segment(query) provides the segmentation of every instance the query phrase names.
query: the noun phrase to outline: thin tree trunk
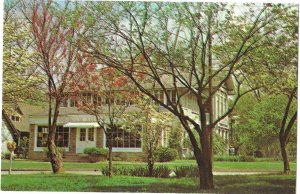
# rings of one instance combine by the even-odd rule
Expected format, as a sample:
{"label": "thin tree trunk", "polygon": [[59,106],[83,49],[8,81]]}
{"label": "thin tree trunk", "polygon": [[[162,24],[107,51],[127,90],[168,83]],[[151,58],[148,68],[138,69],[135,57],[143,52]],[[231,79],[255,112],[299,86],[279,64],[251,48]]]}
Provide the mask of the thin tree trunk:
{"label": "thin tree trunk", "polygon": [[109,165],[108,174],[110,178],[111,178],[113,174],[112,169],[112,141],[113,141],[111,137],[109,144]]}
{"label": "thin tree trunk", "polygon": [[11,174],[12,168],[12,162],[13,156],[13,152],[10,152],[10,159],[9,172],[9,176]]}
{"label": "thin tree trunk", "polygon": [[149,151],[148,154],[148,176],[151,177],[153,176],[154,164],[154,160],[152,151]]}
{"label": "thin tree trunk", "polygon": [[281,154],[283,161],[284,166],[283,170],[284,174],[289,174],[290,170],[289,162],[288,157],[286,150],[286,145],[285,141],[286,142],[284,138],[283,137],[279,137],[280,144]]}

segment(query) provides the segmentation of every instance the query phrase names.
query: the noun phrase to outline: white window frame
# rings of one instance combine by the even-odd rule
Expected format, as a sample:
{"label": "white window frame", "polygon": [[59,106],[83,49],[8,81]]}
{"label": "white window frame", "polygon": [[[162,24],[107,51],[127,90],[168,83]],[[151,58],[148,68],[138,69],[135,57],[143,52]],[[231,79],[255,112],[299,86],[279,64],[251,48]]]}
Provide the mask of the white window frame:
{"label": "white window frame", "polygon": [[[39,152],[44,151],[45,148],[48,148],[46,147],[37,147],[37,137],[38,129],[38,125],[35,125],[34,130],[34,150],[35,152]],[[70,142],[71,127],[70,129],[69,127],[69,131],[68,144],[69,144],[68,147],[60,147],[63,148],[68,152],[69,152]],[[46,126],[44,125],[39,125],[42,126]]]}

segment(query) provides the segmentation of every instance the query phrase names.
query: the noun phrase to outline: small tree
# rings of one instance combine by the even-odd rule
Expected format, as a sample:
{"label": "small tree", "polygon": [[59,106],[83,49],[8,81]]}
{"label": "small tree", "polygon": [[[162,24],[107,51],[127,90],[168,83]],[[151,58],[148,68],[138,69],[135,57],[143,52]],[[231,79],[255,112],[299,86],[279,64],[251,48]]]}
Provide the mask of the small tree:
{"label": "small tree", "polygon": [[12,162],[14,151],[16,148],[16,143],[14,142],[7,142],[7,148],[10,152],[10,163],[9,172],[9,176],[11,174],[12,166]]}
{"label": "small tree", "polygon": [[[173,118],[171,113],[158,106],[154,104],[153,100],[148,97],[143,94],[134,106],[138,109],[126,113],[123,117],[122,121],[123,127],[127,129],[136,133],[142,133],[143,141],[143,148],[145,149],[147,156],[148,172],[148,176],[153,176],[154,162],[155,162],[154,153],[159,146],[161,146],[161,141],[163,137],[163,132],[166,137],[166,131],[171,127]],[[140,130],[142,126],[142,131]]]}
{"label": "small tree", "polygon": [[[72,87],[76,90],[73,91],[75,96],[79,101],[79,109],[91,115],[94,115],[99,125],[104,131],[109,149],[108,155],[109,159],[109,177],[112,177],[112,161],[113,133],[120,125],[120,120],[123,116],[126,110],[134,101],[137,96],[135,88],[129,83],[127,78],[121,75],[121,73],[114,69],[109,67],[101,67],[100,71],[95,69],[95,70],[86,75],[85,80]],[[93,100],[86,99],[88,98],[82,93],[89,92],[93,95]]]}

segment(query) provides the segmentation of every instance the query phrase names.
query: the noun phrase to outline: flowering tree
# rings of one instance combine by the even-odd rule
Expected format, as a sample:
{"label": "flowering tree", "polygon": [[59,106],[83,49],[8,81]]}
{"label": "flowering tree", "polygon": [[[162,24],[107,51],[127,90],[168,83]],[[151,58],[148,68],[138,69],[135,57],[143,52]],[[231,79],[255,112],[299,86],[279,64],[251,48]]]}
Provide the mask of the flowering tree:
{"label": "flowering tree", "polygon": [[76,42],[77,38],[82,31],[84,31],[80,24],[78,17],[80,14],[80,9],[74,9],[67,1],[64,5],[48,1],[34,1],[34,2],[30,11],[30,17],[26,17],[30,21],[33,38],[35,43],[34,48],[39,55],[41,61],[39,65],[40,71],[47,79],[47,90],[49,106],[48,127],[49,131],[47,144],[49,151],[50,161],[52,165],[52,169],[55,174],[63,171],[61,155],[56,148],[54,141],[61,102],[66,98],[66,93],[69,89],[71,83],[78,82],[91,68],[90,62],[82,53],[78,52],[76,45],[79,42]]}
{"label": "flowering tree", "polygon": [[21,19],[12,14],[16,11],[16,2],[5,2],[5,9],[3,39],[3,83],[2,87],[3,110],[7,113],[15,113],[15,105],[20,102],[22,102],[30,98],[34,98],[36,93],[35,92],[40,85],[43,81],[43,76],[40,76],[37,70],[37,64],[39,61],[38,56],[36,52],[30,49],[32,45],[32,40],[30,36],[30,30],[26,29],[26,24],[27,23],[23,24]]}
{"label": "flowering tree", "polygon": [[[120,120],[124,115],[127,109],[135,100],[138,96],[135,88],[129,83],[127,78],[115,69],[110,67],[101,67],[101,69],[96,69],[88,73],[85,77],[83,81],[78,83],[72,87],[74,97],[79,101],[78,108],[81,110],[91,115],[94,115],[99,125],[104,131],[109,149],[108,155],[109,159],[109,177],[113,176],[112,175],[112,153],[113,141],[118,141],[113,138],[113,132],[117,130],[118,127],[120,127]],[[88,97],[89,95],[93,98]]]}
{"label": "flowering tree", "polygon": [[126,129],[132,131],[136,133],[141,133],[143,138],[143,148],[147,155],[148,171],[148,177],[153,175],[154,164],[155,160],[154,155],[155,150],[161,145],[161,141],[163,137],[163,132],[165,132],[171,127],[174,120],[171,113],[154,104],[153,100],[148,97],[142,94],[141,96],[134,105],[136,109],[128,112],[123,116],[122,121],[122,126]]}

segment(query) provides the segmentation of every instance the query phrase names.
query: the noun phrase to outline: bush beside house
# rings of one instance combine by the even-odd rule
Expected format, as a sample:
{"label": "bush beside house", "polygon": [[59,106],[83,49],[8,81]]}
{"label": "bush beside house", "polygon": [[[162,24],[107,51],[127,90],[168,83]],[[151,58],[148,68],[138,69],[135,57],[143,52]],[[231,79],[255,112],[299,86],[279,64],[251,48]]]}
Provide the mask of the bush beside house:
{"label": "bush beside house", "polygon": [[105,161],[107,158],[108,150],[104,148],[92,147],[88,147],[84,149],[84,154],[87,154],[90,162],[92,162]]}

